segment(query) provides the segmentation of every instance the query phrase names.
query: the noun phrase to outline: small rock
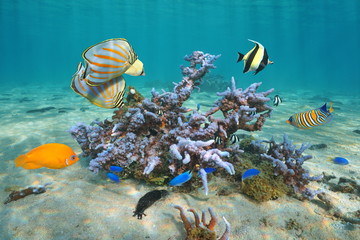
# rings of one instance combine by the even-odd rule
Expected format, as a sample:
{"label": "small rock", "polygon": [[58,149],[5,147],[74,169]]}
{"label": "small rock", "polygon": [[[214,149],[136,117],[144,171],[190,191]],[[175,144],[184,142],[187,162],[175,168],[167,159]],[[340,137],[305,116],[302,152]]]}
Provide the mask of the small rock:
{"label": "small rock", "polygon": [[322,143],[323,144],[316,144],[309,147],[310,150],[315,150],[327,148],[327,145]]}

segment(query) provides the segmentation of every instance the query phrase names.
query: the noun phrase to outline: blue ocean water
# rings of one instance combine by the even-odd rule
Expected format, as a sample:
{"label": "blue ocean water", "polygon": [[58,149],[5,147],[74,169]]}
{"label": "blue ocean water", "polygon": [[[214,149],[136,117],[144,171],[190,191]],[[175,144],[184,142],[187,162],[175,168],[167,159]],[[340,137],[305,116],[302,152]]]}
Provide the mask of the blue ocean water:
{"label": "blue ocean water", "polygon": [[[217,69],[212,72],[230,79],[232,75],[246,87],[252,82],[263,81],[263,88],[290,89],[299,88],[317,92],[360,93],[360,32],[360,1],[352,0],[303,1],[275,0],[226,0],[196,0],[191,1],[177,0],[108,0],[104,1],[86,0],[69,1],[29,0],[1,0],[0,5],[0,17],[1,87],[37,85],[51,85],[68,86],[81,58],[81,53],[88,47],[106,39],[119,37],[128,39],[145,65],[146,76],[139,78],[125,77],[130,83],[137,86],[148,82],[159,88],[182,78],[178,65],[184,64],[183,56],[195,50],[199,50],[213,54],[223,54],[216,63]],[[275,63],[257,75],[242,73],[243,63],[236,63],[238,51],[244,53],[250,50],[254,45],[246,39],[252,39],[260,42],[266,47],[270,57]]]}

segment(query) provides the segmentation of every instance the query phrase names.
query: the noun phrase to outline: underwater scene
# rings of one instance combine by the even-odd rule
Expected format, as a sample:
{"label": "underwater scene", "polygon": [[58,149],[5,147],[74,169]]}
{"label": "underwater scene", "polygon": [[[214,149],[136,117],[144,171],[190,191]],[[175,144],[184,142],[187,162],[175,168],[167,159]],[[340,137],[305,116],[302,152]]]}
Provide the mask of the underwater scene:
{"label": "underwater scene", "polygon": [[360,237],[360,52],[360,1],[352,0],[334,1],[258,0],[85,0],[63,1],[41,0],[1,0],[0,5],[1,52],[0,105],[0,183],[0,239],[53,240],[188,240],[299,239],[354,240]]}

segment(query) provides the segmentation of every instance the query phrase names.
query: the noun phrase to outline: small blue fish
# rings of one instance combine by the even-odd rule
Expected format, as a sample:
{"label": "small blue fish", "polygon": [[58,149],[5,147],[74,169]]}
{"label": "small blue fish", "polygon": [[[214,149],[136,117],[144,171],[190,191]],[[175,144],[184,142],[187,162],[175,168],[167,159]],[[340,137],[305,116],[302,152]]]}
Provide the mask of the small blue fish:
{"label": "small blue fish", "polygon": [[120,181],[120,180],[119,176],[118,176],[113,173],[107,173],[107,177],[111,180],[117,183],[121,182]]}
{"label": "small blue fish", "polygon": [[347,159],[340,157],[335,157],[333,160],[334,163],[337,164],[341,165],[345,165],[349,164],[349,161]]}
{"label": "small blue fish", "polygon": [[110,171],[115,172],[119,172],[123,171],[123,168],[119,166],[110,166],[109,170],[110,168]]}
{"label": "small blue fish", "polygon": [[[209,167],[210,168],[204,168],[204,171],[207,173],[211,173],[217,170],[215,169],[217,168],[213,168]],[[198,176],[200,176],[200,172],[198,172]]]}
{"label": "small blue fish", "polygon": [[192,178],[192,174],[190,170],[188,171],[183,173],[179,175],[172,179],[169,183],[170,186],[179,186],[188,181]]}
{"label": "small blue fish", "polygon": [[197,111],[199,111],[201,106],[200,104],[197,104]]}
{"label": "small blue fish", "polygon": [[242,176],[242,181],[243,181],[248,178],[255,176],[261,173],[259,170],[255,169],[249,169],[245,171]]}

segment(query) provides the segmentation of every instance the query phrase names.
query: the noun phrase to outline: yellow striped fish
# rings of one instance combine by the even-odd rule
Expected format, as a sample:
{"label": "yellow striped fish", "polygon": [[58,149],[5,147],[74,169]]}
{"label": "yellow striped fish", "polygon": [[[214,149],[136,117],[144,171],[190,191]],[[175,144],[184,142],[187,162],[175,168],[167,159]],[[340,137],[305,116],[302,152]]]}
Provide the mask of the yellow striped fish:
{"label": "yellow striped fish", "polygon": [[[120,38],[115,38],[101,42],[86,49],[82,54],[82,56],[87,64],[84,75],[85,75],[85,81],[90,85],[94,86],[102,84],[108,81],[121,75],[127,71],[134,74],[140,75],[143,71],[142,64],[132,47],[126,39]],[[137,64],[136,71],[130,69],[135,62]],[[137,69],[139,64],[140,64],[141,69]]]}
{"label": "yellow striped fish", "polygon": [[262,44],[253,40],[247,39],[250,41],[254,43],[255,47],[252,49],[246,54],[245,55],[239,52],[238,53],[238,58],[237,62],[239,62],[244,59],[244,66],[243,73],[246,73],[251,71],[255,71],[254,75],[255,75],[262,70],[269,64],[273,64],[273,62],[269,60],[268,54],[266,50]]}
{"label": "yellow striped fish", "polygon": [[296,127],[303,129],[309,129],[315,126],[322,125],[328,122],[332,119],[333,115],[331,113],[335,110],[332,108],[332,104],[330,101],[330,107],[331,108],[327,109],[326,103],[321,107],[317,109],[311,110],[304,112],[298,113],[291,116],[290,117],[286,122]]}
{"label": "yellow striped fish", "polygon": [[92,103],[97,106],[104,108],[120,108],[123,104],[123,96],[125,91],[125,87],[126,83],[122,76],[119,76],[111,79],[106,82],[96,86],[92,86],[88,85],[84,78],[83,79],[85,73],[86,67],[85,68],[80,61],[77,71],[74,75],[70,86],[73,90],[73,91],[86,98]]}

